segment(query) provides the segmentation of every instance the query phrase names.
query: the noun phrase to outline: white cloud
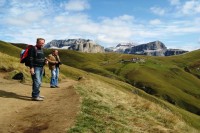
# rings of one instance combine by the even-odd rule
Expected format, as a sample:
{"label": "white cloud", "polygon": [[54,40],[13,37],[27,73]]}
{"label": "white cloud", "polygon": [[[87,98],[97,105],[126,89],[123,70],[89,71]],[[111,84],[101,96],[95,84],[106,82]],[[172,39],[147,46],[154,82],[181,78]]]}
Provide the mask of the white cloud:
{"label": "white cloud", "polygon": [[[44,29],[40,28],[25,29],[21,29],[17,31],[15,30],[17,29],[13,28],[8,30],[11,32],[7,33],[7,36],[9,36],[13,37],[11,42],[17,42],[26,43],[34,45],[36,41],[36,38],[40,37],[44,37],[44,34],[46,34]],[[10,42],[9,39],[8,41]]]}
{"label": "white cloud", "polygon": [[55,21],[59,23],[64,23],[68,25],[68,24],[73,25],[78,25],[84,23],[88,23],[86,22],[90,21],[88,16],[85,14],[77,13],[79,14],[75,14],[71,15],[71,14],[63,16],[64,15],[59,15],[55,17]]}
{"label": "white cloud", "polygon": [[184,46],[184,44],[181,46],[175,48],[185,50],[190,51],[191,51],[199,49],[199,46],[198,45],[190,44],[185,44]]}
{"label": "white cloud", "polygon": [[200,1],[198,0],[190,0],[183,2],[184,1],[179,1],[179,4],[172,4],[171,2],[171,5],[175,6],[176,9],[175,12],[172,13],[175,14],[180,17],[181,15],[181,17],[187,15],[185,16],[190,16],[195,15],[200,13]]}
{"label": "white cloud", "polygon": [[84,32],[88,34],[96,34],[100,32],[98,31],[101,31],[99,24],[91,22],[87,24],[84,24],[80,25],[79,30],[82,32]]}
{"label": "white cloud", "polygon": [[161,20],[157,19],[153,19],[155,20],[150,20],[149,24],[150,23],[152,25],[158,25],[162,23]]}
{"label": "white cloud", "polygon": [[106,24],[104,25],[108,25],[112,27],[118,27],[116,26],[123,27],[127,27],[132,25],[133,23],[134,17],[129,15],[125,15],[127,14],[120,16],[112,18],[105,18],[107,17],[102,18],[102,21],[100,22],[102,25]]}
{"label": "white cloud", "polygon": [[121,42],[126,40],[130,40],[133,34],[133,23],[134,17],[129,15],[123,15],[118,17],[112,18],[102,18],[102,19],[98,24],[97,26],[99,26],[97,34],[97,40],[102,42],[109,43],[116,43]]}
{"label": "white cloud", "polygon": [[3,7],[3,12],[1,16],[1,21],[0,23],[4,24],[8,26],[30,26],[35,24],[36,23],[44,22],[44,17],[46,20],[46,16],[53,10],[51,10],[52,4],[50,0],[31,0],[27,1],[21,0],[10,0],[8,5],[7,3],[5,7]]}
{"label": "white cloud", "polygon": [[188,38],[190,38],[189,35],[194,34],[198,34],[200,33],[200,29],[199,25],[196,20],[197,19],[194,19],[190,20],[186,20],[188,21],[184,20],[185,21],[177,20],[169,21],[168,23],[166,22],[164,23],[163,21],[162,26],[160,29],[157,30],[159,31],[161,35],[175,38],[176,36],[183,35],[187,35]]}
{"label": "white cloud", "polygon": [[[45,15],[40,11],[36,11],[32,12],[27,12],[23,15],[25,16],[22,16],[25,21],[30,22],[31,22],[31,23],[36,21],[40,21],[40,19]],[[31,16],[31,17],[30,18],[30,16]]]}
{"label": "white cloud", "polygon": [[160,15],[161,16],[165,14],[166,13],[165,9],[158,7],[152,7],[150,8],[151,12],[152,12],[157,15]]}
{"label": "white cloud", "polygon": [[53,3],[52,0],[30,0],[26,1],[22,0],[10,0],[10,3],[6,5],[10,6],[9,7],[7,16],[11,15],[12,13],[14,17],[14,14],[18,14],[16,15],[22,14],[28,12],[33,12],[38,11],[42,12],[47,15],[51,15],[52,11],[56,11],[53,9],[56,8]]}
{"label": "white cloud", "polygon": [[173,25],[167,25],[164,31],[165,31],[172,34],[177,35],[187,34],[192,33],[199,33],[200,32],[200,28],[193,26],[187,26]]}
{"label": "white cloud", "polygon": [[200,13],[200,2],[199,1],[191,0],[193,1],[188,1],[183,5],[182,9],[182,13],[187,14],[193,14]]}
{"label": "white cloud", "polygon": [[24,13],[20,13],[20,10],[17,14],[19,15],[13,15],[13,14],[3,20],[6,22],[4,23],[16,26],[26,26],[31,25],[35,22],[38,22],[43,15],[43,13],[39,11],[29,12],[31,11]]}
{"label": "white cloud", "polygon": [[132,33],[132,28],[130,28],[134,17],[127,15],[123,15],[118,17],[112,18],[101,18],[101,21],[97,22],[92,22],[94,21],[90,20],[88,16],[83,14],[73,14],[73,16],[70,15],[66,16],[57,16],[55,19],[55,24],[57,23],[61,24],[60,25],[59,29],[58,27],[54,28],[54,32],[55,31],[58,33],[62,32],[60,31],[66,29],[65,32],[66,33],[74,34],[78,34],[78,36],[89,36],[93,38],[95,40],[99,42],[108,43],[116,43],[127,40],[130,40],[131,37],[133,32]]}
{"label": "white cloud", "polygon": [[169,0],[171,5],[179,5],[180,4],[180,0]]}
{"label": "white cloud", "polygon": [[108,43],[112,43],[110,44],[115,43],[116,43],[117,40],[113,40],[113,38],[110,38],[108,37],[104,34],[98,34],[96,39],[101,42]]}
{"label": "white cloud", "polygon": [[131,21],[135,20],[134,19],[134,17],[129,15],[125,15],[127,14],[117,17],[117,19],[128,22]]}
{"label": "white cloud", "polygon": [[90,6],[88,2],[86,1],[88,0],[69,0],[69,2],[62,4],[61,7],[64,6],[66,10],[71,11],[82,11],[90,8]]}

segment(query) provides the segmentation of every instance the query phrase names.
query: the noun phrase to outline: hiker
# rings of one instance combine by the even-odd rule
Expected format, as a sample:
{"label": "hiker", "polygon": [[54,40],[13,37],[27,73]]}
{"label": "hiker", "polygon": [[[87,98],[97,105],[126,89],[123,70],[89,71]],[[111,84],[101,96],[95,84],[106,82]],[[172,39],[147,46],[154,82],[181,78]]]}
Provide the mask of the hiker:
{"label": "hiker", "polygon": [[61,63],[58,53],[58,50],[52,50],[52,53],[48,55],[48,59],[47,57],[49,68],[51,71],[51,76],[50,87],[53,88],[59,88],[58,84],[59,72],[59,68],[60,70],[59,65],[60,67]]}
{"label": "hiker", "polygon": [[45,62],[47,63],[46,59],[45,61],[45,57],[43,51],[43,49],[42,48],[45,42],[45,39],[41,38],[37,38],[36,45],[30,49],[29,55],[30,61],[30,71],[32,79],[32,100],[37,101],[42,101],[44,100],[44,96],[41,96],[40,93],[40,88],[42,80],[43,74],[44,69],[43,68],[45,64]]}

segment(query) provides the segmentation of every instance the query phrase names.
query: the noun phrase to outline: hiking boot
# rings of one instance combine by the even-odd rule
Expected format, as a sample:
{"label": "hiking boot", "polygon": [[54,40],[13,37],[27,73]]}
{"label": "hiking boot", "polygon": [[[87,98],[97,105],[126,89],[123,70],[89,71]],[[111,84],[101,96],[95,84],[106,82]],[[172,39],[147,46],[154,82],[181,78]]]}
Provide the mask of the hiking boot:
{"label": "hiking boot", "polygon": [[43,99],[46,97],[40,95],[39,97]]}
{"label": "hiking boot", "polygon": [[61,88],[59,86],[55,86],[57,88]]}
{"label": "hiking boot", "polygon": [[43,101],[45,99],[38,97],[34,98],[33,96],[32,100],[35,101]]}
{"label": "hiking boot", "polygon": [[57,88],[54,86],[50,86],[50,88]]}

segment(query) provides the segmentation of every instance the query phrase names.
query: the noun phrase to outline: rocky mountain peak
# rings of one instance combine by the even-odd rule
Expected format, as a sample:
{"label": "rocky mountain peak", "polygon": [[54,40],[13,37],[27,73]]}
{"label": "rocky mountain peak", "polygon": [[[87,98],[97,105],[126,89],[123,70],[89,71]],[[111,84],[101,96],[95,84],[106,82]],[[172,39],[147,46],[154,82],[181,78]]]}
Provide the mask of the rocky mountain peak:
{"label": "rocky mountain peak", "polygon": [[189,51],[174,49],[167,49],[167,47],[162,42],[158,40],[159,41],[155,41],[147,43],[136,45],[135,44],[137,43],[127,43],[119,44],[114,48],[107,48],[106,51],[109,52],[116,52],[130,54],[148,55],[151,56],[166,56],[182,54],[186,52],[188,52]]}
{"label": "rocky mountain peak", "polygon": [[73,39],[57,40],[53,40],[45,45],[44,48],[57,48],[73,50],[82,52],[95,53],[100,53],[105,52],[103,47],[93,41],[89,39],[84,39],[78,38],[80,39]]}
{"label": "rocky mountain peak", "polygon": [[88,39],[84,39],[78,38],[80,39],[73,39],[57,40],[53,40],[45,45],[44,48],[66,49],[83,52],[92,53],[112,52],[124,53],[129,54],[137,54],[141,55],[158,56],[168,56],[182,54],[189,51],[187,51],[178,49],[167,49],[167,47],[160,41],[159,40],[147,43],[142,44],[132,43],[134,42],[124,43],[120,43],[115,47],[111,47],[104,49],[105,48],[101,46],[92,40]]}
{"label": "rocky mountain peak", "polygon": [[128,43],[120,43],[115,47],[110,47],[105,49],[106,52],[113,52],[124,53],[125,50],[134,46],[138,44],[130,42]]}

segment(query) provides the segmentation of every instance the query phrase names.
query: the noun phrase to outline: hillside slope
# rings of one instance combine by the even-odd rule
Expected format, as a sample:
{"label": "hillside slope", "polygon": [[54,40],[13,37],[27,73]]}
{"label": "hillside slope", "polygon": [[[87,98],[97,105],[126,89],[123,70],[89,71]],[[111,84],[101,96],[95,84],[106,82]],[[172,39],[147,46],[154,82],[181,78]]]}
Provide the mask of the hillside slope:
{"label": "hillside slope", "polygon": [[9,43],[4,42],[0,40],[0,45],[1,49],[0,47],[0,52],[3,53],[7,54],[11,56],[18,57],[20,56],[20,53],[21,49],[17,47],[13,46]]}
{"label": "hillside slope", "polygon": [[[42,132],[46,133],[51,132],[63,132],[68,130],[69,133],[85,132],[111,132],[115,133],[125,132],[129,133],[136,132],[142,132],[147,133],[152,132],[156,133],[163,132],[174,132],[187,133],[188,131],[192,133],[197,133],[198,131],[185,122],[178,113],[173,112],[164,104],[155,104],[155,101],[160,102],[157,98],[154,102],[144,99],[138,95],[146,95],[146,94],[134,87],[126,83],[90,73],[74,68],[63,65],[61,67],[61,73],[69,78],[77,79],[79,77],[79,82],[69,79],[60,81],[61,88],[57,89],[50,89],[48,83],[43,83],[40,92],[46,96],[44,102],[36,102],[30,101],[30,97],[31,81],[25,81],[25,84],[6,78],[10,72],[4,71],[0,73],[1,84],[0,87],[0,101],[2,104],[0,116],[0,130],[2,133],[11,132]],[[2,57],[6,57],[8,60],[12,60],[12,63],[18,63],[16,58],[0,53]],[[81,101],[79,99],[74,91],[74,87],[81,97]],[[13,71],[20,71],[18,66],[13,66]],[[78,114],[78,108],[81,109]],[[0,64],[0,68],[2,68],[2,64]]]}
{"label": "hillside slope", "polygon": [[[74,67],[90,72],[105,76],[110,78],[111,80],[108,84],[116,86],[113,88],[120,88],[122,83],[129,83],[129,87],[131,83],[131,85],[137,87],[135,91],[135,89],[128,89],[132,95],[132,91],[137,94],[151,101],[158,103],[162,106],[165,106],[174,112],[181,115],[181,117],[193,126],[199,129],[200,125],[199,123],[200,117],[198,116],[199,112],[199,87],[199,79],[195,74],[199,73],[185,71],[186,68],[193,70],[190,66],[195,64],[198,69],[199,51],[195,51],[184,55],[179,56],[167,57],[160,57],[140,56],[120,54],[113,53],[97,54],[91,54],[65,50],[59,50],[60,56],[63,64],[68,65],[72,67],[64,67],[62,70],[62,74],[76,79],[80,76],[87,75],[87,73],[73,68]],[[47,49],[45,51],[46,55],[52,51]],[[106,78],[100,78],[104,81],[110,81]],[[123,90],[127,90],[126,86],[122,86]],[[133,59],[140,59],[136,62],[133,62]],[[13,69],[12,65],[8,65],[5,67],[9,66]],[[139,87],[142,91],[137,90]],[[112,79],[118,79],[116,81]],[[22,69],[17,69],[18,70],[24,70]],[[89,86],[85,88],[90,88]],[[48,81],[48,77],[46,80]],[[163,102],[165,101],[169,103]],[[188,111],[184,111],[184,109]],[[178,108],[181,107],[182,109]]]}
{"label": "hillside slope", "polygon": [[[60,50],[61,59],[63,63],[83,70],[101,75],[122,81],[126,82],[138,88],[139,88],[147,93],[157,97],[168,102],[176,107],[180,107],[192,113],[197,114],[189,121],[196,127],[198,127],[196,120],[191,120],[195,117],[199,119],[200,107],[200,81],[198,77],[199,73],[199,58],[200,52],[199,50],[178,56],[164,57],[139,56],[133,55],[128,55],[112,53],[98,54],[93,54],[83,53],[71,51]],[[183,118],[188,119],[190,116],[190,114],[186,115],[184,114]],[[133,59],[137,59],[139,60],[133,63]]]}

